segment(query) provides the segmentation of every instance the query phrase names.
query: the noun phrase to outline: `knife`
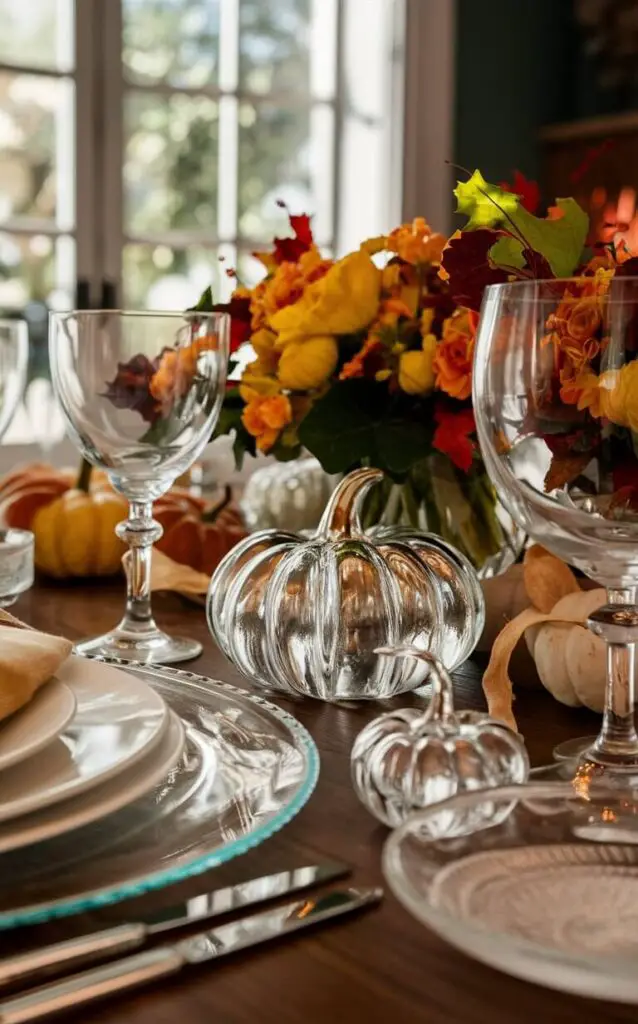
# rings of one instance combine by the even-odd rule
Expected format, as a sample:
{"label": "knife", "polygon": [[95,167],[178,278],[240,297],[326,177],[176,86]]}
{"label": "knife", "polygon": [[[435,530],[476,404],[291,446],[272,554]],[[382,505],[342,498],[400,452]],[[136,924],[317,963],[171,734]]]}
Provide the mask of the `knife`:
{"label": "knife", "polygon": [[159,946],[44,986],[7,1001],[0,1002],[0,1024],[23,1024],[125,992],[178,973],[185,967],[215,960],[238,951],[293,934],[303,929],[376,904],[382,899],[382,890],[375,888],[334,891],[320,897],[304,899],[237,920],[168,945]]}
{"label": "knife", "polygon": [[241,908],[254,906],[267,901],[347,876],[351,869],[337,863],[328,863],[320,866],[308,866],[276,873],[199,895],[175,906],[145,915],[141,920],[106,929],[14,956],[0,961],[0,989],[22,982],[34,983],[44,976],[56,975],[92,962],[111,958],[143,946],[148,939],[174,929],[178,930],[195,923],[205,921]]}

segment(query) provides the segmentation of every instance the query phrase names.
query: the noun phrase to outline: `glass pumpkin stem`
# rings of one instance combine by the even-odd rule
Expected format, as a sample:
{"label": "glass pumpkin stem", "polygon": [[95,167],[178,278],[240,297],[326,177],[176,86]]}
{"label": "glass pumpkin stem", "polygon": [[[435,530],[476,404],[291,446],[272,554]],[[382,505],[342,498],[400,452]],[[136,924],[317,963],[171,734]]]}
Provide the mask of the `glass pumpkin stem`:
{"label": "glass pumpkin stem", "polygon": [[326,506],[316,536],[328,538],[341,537],[345,538],[361,536],[364,532],[361,521],[361,515],[365,499],[371,487],[383,479],[383,470],[364,468],[353,472],[343,479],[332,494]]}
{"label": "glass pumpkin stem", "polygon": [[427,651],[412,647],[400,647],[396,648],[377,648],[375,653],[394,657],[409,657],[427,663],[432,683],[432,696],[429,704],[423,716],[414,724],[420,726],[428,722],[445,722],[450,720],[454,715],[453,683],[449,674],[439,660]]}
{"label": "glass pumpkin stem", "polygon": [[127,594],[125,615],[118,629],[133,633],[155,633],[157,628],[152,616],[151,605],[151,569],[152,545],[161,538],[163,531],[161,525],[152,518],[152,502],[131,501],[129,507],[129,518],[117,525],[116,530],[117,536],[129,546],[129,553],[126,560]]}

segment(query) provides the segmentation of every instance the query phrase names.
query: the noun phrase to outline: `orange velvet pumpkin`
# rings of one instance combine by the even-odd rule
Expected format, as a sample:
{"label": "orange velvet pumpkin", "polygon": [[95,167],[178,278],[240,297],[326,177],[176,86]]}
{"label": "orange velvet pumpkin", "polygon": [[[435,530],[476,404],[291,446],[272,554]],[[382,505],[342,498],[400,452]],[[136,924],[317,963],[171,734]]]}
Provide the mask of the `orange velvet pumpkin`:
{"label": "orange velvet pumpkin", "polygon": [[119,571],[125,547],[115,534],[115,525],[127,516],[127,502],[112,490],[104,473],[93,471],[84,463],[79,476],[68,470],[60,470],[44,465],[32,465],[9,474],[0,483],[0,519],[4,526],[33,530],[35,541],[35,565],[43,573],[60,578],[75,576],[110,575]]}
{"label": "orange velvet pumpkin", "polygon": [[156,546],[176,562],[187,565],[210,576],[226,553],[247,535],[239,510],[230,501],[230,489],[227,488],[225,498],[219,505],[215,506],[186,492],[175,489],[154,504],[153,515],[163,526],[164,534]]}

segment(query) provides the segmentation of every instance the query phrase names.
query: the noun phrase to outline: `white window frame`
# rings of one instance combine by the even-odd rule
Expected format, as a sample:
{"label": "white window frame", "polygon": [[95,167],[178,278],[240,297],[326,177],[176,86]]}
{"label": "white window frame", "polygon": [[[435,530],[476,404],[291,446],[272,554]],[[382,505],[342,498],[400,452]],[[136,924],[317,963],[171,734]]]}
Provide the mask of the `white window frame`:
{"label": "white window frame", "polygon": [[[454,76],[456,0],[383,0],[385,21],[380,30],[390,55],[383,94],[386,105],[383,172],[387,202],[379,215],[383,230],[416,215],[425,215],[436,229],[446,231],[450,228],[452,171],[449,162],[453,156]],[[0,230],[60,234],[74,234],[76,246],[76,264],[88,286],[91,305],[101,304],[104,280],[114,283],[121,298],[122,255],[125,242],[123,219],[123,92],[121,7],[119,0],[75,0],[75,68],[71,75],[76,81],[75,225],[72,233],[29,223],[0,225]],[[345,99],[343,59],[347,21],[346,0],[335,0],[338,22],[337,79],[334,99],[325,101],[334,112],[335,139],[332,176],[332,227],[328,241],[337,255],[355,243],[352,231],[348,235],[347,212],[353,196],[341,190],[344,128],[357,111],[348,111]],[[198,242],[214,250],[217,246],[234,260],[238,238],[222,230],[218,239],[191,232],[163,233],[133,240],[173,244],[179,247]],[[0,450],[0,471],[8,461],[42,456],[38,445],[8,445]],[[215,88],[175,89],[162,85],[145,87],[148,91],[241,97],[241,93]],[[227,32],[238,26],[238,0],[223,0]],[[54,461],[74,461],[74,450],[66,440],[46,454]],[[57,78],[67,74],[16,65],[4,68]],[[256,245],[246,238],[239,247],[248,253]],[[222,200],[232,204],[232,184]],[[316,102],[312,96],[299,96],[296,102]],[[232,54],[226,72],[229,79],[233,76]],[[360,175],[366,175],[365,159],[361,160]],[[377,225],[370,225],[369,235],[377,233]]]}

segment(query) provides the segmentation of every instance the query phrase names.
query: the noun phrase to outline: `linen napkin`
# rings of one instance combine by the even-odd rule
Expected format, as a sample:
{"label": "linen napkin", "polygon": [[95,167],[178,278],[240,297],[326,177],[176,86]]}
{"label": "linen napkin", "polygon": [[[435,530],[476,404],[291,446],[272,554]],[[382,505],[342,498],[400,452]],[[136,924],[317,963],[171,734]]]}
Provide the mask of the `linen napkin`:
{"label": "linen napkin", "polygon": [[26,625],[7,612],[0,610],[0,721],[17,711],[31,700],[35,694],[55,673],[71,653],[72,643],[64,638],[40,632]]}

